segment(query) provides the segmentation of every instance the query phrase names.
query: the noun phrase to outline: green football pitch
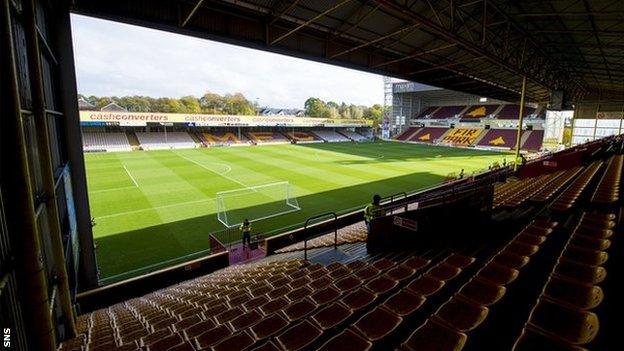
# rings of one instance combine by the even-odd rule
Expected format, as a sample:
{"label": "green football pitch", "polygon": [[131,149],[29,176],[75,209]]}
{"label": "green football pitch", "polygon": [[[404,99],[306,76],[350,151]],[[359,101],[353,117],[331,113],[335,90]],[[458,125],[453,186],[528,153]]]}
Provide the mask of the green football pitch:
{"label": "green football pitch", "polygon": [[[329,211],[343,213],[363,206],[377,193],[383,196],[426,188],[442,182],[449,173],[459,173],[463,168],[466,174],[487,168],[494,161],[502,161],[504,154],[477,150],[386,142],[292,145],[277,145],[135,152],[85,153],[91,214],[95,221],[94,234],[101,277],[106,281],[134,275],[204,253],[208,248],[208,234],[226,228],[217,218],[217,193],[234,190],[238,203],[226,201],[225,206],[231,222],[236,222],[235,217],[261,218],[267,215],[284,212],[280,215],[256,221],[253,225],[254,233],[275,234],[300,225],[310,216]],[[299,208],[284,206],[278,199],[284,186],[260,188],[263,196],[249,195],[251,191],[236,191],[277,182],[288,182],[292,196]]]}

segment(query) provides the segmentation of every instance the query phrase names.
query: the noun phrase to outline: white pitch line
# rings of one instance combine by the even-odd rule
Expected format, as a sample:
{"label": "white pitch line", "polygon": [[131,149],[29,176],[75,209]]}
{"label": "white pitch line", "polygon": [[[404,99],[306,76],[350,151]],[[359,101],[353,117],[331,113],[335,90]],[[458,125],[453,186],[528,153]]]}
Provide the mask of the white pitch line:
{"label": "white pitch line", "polygon": [[113,191],[128,189],[133,189],[137,187],[133,186],[124,186],[126,187],[121,187],[108,189],[104,189],[92,191],[89,191],[89,193],[97,193]]}
{"label": "white pitch line", "polygon": [[124,164],[123,167],[126,172],[133,182],[135,186],[136,187],[138,188],[139,186],[135,179],[128,170]]}
{"label": "white pitch line", "polygon": [[137,213],[155,210],[168,208],[186,205],[205,202],[214,201],[214,198],[207,198],[205,199],[197,200],[179,203],[154,207],[143,209],[135,210],[124,212],[107,215],[95,217],[95,219],[110,218],[124,215]]}
{"label": "white pitch line", "polygon": [[246,188],[250,187],[249,186],[239,181],[224,174],[215,171],[209,168],[202,164],[176,152],[173,152],[177,155],[211,172],[218,175],[223,177],[229,180],[237,183],[241,185]]}

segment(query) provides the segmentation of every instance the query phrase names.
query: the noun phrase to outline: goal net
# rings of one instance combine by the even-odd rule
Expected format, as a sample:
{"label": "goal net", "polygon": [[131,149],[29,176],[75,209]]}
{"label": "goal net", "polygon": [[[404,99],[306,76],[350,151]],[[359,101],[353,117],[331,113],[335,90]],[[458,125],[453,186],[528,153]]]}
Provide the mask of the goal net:
{"label": "goal net", "polygon": [[265,219],[300,210],[297,200],[292,194],[290,183],[285,181],[219,192],[216,194],[217,216],[218,220],[227,227],[232,227],[241,224],[245,218],[251,221]]}

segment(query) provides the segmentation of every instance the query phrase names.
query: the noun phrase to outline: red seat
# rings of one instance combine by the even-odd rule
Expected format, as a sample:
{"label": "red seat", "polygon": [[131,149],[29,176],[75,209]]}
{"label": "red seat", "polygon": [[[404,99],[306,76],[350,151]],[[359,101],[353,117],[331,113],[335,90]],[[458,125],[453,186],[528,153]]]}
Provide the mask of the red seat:
{"label": "red seat", "polygon": [[389,292],[397,286],[398,282],[384,275],[382,275],[370,281],[365,285],[369,290],[378,295],[383,295]]}
{"label": "red seat", "polygon": [[562,277],[566,279],[573,280],[587,284],[597,284],[603,281],[606,277],[606,270],[600,266],[593,266],[582,264],[561,258],[554,270],[555,276]]}
{"label": "red seat", "polygon": [[308,286],[309,287],[316,290],[321,289],[331,284],[333,280],[329,277],[325,276],[323,276],[309,283]]}
{"label": "red seat", "polygon": [[247,332],[243,331],[226,338],[217,343],[212,349],[214,351],[239,351],[244,349],[250,346],[254,343],[254,340]]}
{"label": "red seat", "polygon": [[200,322],[189,327],[185,329],[184,330],[183,332],[187,339],[190,340],[198,336],[207,330],[209,330],[215,327],[215,323],[213,320],[209,319]]}
{"label": "red seat", "polygon": [[401,282],[411,280],[417,272],[415,269],[411,268],[406,265],[402,264],[395,267],[388,271],[385,275],[396,281]]}
{"label": "red seat", "polygon": [[602,301],[604,296],[602,289],[598,286],[587,284],[583,284],[578,282],[552,277],[547,284],[544,290],[543,295],[558,302],[559,303],[568,305],[574,308],[585,309],[591,309],[599,305]]}
{"label": "red seat", "polygon": [[231,334],[231,330],[224,325],[220,325],[197,336],[194,340],[197,349],[202,349],[210,347]]}
{"label": "red seat", "polygon": [[424,275],[435,278],[440,280],[445,281],[452,279],[461,273],[461,269],[459,268],[443,262],[437,265],[430,270]]}
{"label": "red seat", "polygon": [[422,276],[411,283],[406,288],[417,294],[422,295],[426,297],[430,296],[434,294],[441,289],[445,285],[444,281],[437,279],[433,277],[426,276]]}
{"label": "red seat", "polygon": [[410,316],[415,312],[422,306],[425,301],[425,297],[421,295],[415,294],[411,292],[407,289],[403,289],[390,297],[381,306],[394,313],[400,317],[404,318]]}
{"label": "red seat", "polygon": [[484,279],[496,284],[505,285],[509,284],[515,280],[519,276],[519,271],[515,269],[511,268],[492,262],[491,262],[481,270],[479,272],[477,276]]}
{"label": "red seat", "polygon": [[533,329],[524,329],[519,337],[516,341],[513,347],[513,351],[588,351],[587,349],[566,343],[562,341],[556,340],[544,334]]}
{"label": "red seat", "polygon": [[567,308],[561,305],[542,299],[541,298],[531,314],[530,324],[557,336],[565,340],[570,343],[579,345],[588,343],[594,339],[598,332],[598,318],[594,313]]}
{"label": "red seat", "polygon": [[374,262],[372,264],[373,267],[381,271],[387,270],[395,265],[396,263],[392,261],[385,258],[383,258],[378,260],[377,260]]}
{"label": "red seat", "polygon": [[161,339],[153,342],[146,346],[147,351],[158,351],[167,350],[184,342],[184,339],[178,334],[172,334]]}
{"label": "red seat", "polygon": [[387,310],[381,307],[377,307],[360,318],[351,328],[352,328],[367,339],[372,342],[383,339],[392,333],[399,325],[402,321],[402,318]]}
{"label": "red seat", "polygon": [[369,341],[363,338],[354,332],[348,329],[346,329],[341,333],[333,337],[318,349],[320,351],[369,351],[372,347],[372,343]]}
{"label": "red seat", "polygon": [[475,261],[475,258],[466,256],[459,254],[455,253],[445,258],[444,262],[456,267],[463,269],[467,267]]}
{"label": "red seat", "polygon": [[368,266],[361,269],[354,273],[354,276],[364,281],[369,280],[373,278],[379,274],[380,272],[379,270],[371,266]]}
{"label": "red seat", "polygon": [[292,302],[297,301],[305,297],[310,295],[312,293],[312,289],[306,286],[303,286],[294,290],[293,290],[284,296],[288,299],[288,300]]}
{"label": "red seat", "polygon": [[529,261],[529,257],[525,256],[518,255],[514,253],[510,252],[501,252],[494,257],[493,261],[499,264],[506,266],[510,268],[519,269],[525,266]]}
{"label": "red seat", "polygon": [[411,335],[406,342],[401,345],[404,350],[411,351],[460,351],[464,347],[467,337],[466,335],[444,325],[428,319],[424,324],[417,328]]}
{"label": "red seat", "polygon": [[285,298],[281,297],[274,300],[270,301],[263,305],[259,308],[261,312],[265,315],[269,315],[283,308],[288,305],[288,301]]}
{"label": "red seat", "polygon": [[252,335],[258,340],[262,340],[271,336],[277,333],[287,327],[289,323],[286,318],[279,313],[276,313],[264,318],[250,328]]}
{"label": "red seat", "polygon": [[240,315],[228,323],[234,331],[241,330],[254,324],[258,322],[262,317],[260,313],[255,310],[253,310]]}
{"label": "red seat", "polygon": [[263,305],[269,301],[269,299],[265,296],[258,296],[248,301],[243,304],[243,308],[248,311],[255,309]]}
{"label": "red seat", "polygon": [[257,347],[252,349],[252,351],[283,351],[271,341],[269,341]]}
{"label": "red seat", "polygon": [[427,266],[430,262],[430,260],[427,260],[417,256],[415,256],[408,259],[402,263],[402,264],[415,270],[418,270]]}
{"label": "red seat", "polygon": [[290,305],[283,310],[285,315],[290,321],[294,321],[302,318],[313,312],[317,307],[315,303],[306,298],[290,304]]}
{"label": "red seat", "polygon": [[334,328],[342,323],[354,313],[342,304],[337,302],[323,308],[312,316],[311,319],[323,330]]}
{"label": "red seat", "polygon": [[329,286],[321,290],[314,292],[310,297],[311,300],[318,305],[322,305],[326,304],[335,300],[341,296],[341,292],[334,288]]}
{"label": "red seat", "polygon": [[322,335],[322,331],[306,320],[304,320],[285,331],[275,338],[276,340],[283,349],[285,351],[309,350],[314,342]]}
{"label": "red seat", "polygon": [[474,329],[481,324],[488,314],[488,308],[481,305],[478,305],[466,299],[459,297],[454,297],[440,307],[435,316],[448,325],[461,332],[466,332]]}
{"label": "red seat", "polygon": [[344,292],[352,290],[362,284],[362,281],[357,278],[353,276],[348,276],[334,283],[334,286],[338,288],[339,291]]}
{"label": "red seat", "polygon": [[354,311],[359,310],[371,305],[377,299],[377,295],[373,293],[369,290],[363,287],[361,287],[351,292],[339,300],[344,304],[344,305]]}
{"label": "red seat", "polygon": [[506,291],[505,287],[479,278],[475,278],[461,288],[460,292],[460,296],[475,302],[475,303],[486,306],[494,304],[502,298]]}
{"label": "red seat", "polygon": [[223,312],[215,316],[215,320],[220,324],[222,324],[226,323],[244,313],[244,312],[240,307],[236,307]]}

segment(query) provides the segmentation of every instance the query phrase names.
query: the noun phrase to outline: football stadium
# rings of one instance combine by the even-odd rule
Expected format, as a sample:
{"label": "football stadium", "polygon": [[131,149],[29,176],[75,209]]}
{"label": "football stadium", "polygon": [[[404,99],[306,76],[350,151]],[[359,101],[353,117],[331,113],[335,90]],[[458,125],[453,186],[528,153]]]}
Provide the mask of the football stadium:
{"label": "football stadium", "polygon": [[[618,280],[624,269],[624,197],[620,197],[624,167],[624,45],[624,5],[622,1],[419,1],[372,0],[308,1],[224,0],[76,1],[3,0],[0,19],[0,134],[0,328],[3,332],[2,350],[140,350],[144,351],[257,350],[547,351],[622,350],[618,334],[624,290]],[[313,114],[308,110],[261,108],[248,102],[243,112],[212,108],[188,112],[131,106],[118,99],[105,103],[78,93],[73,14],[120,23],[382,75],[383,102],[377,120],[362,112]]]}

